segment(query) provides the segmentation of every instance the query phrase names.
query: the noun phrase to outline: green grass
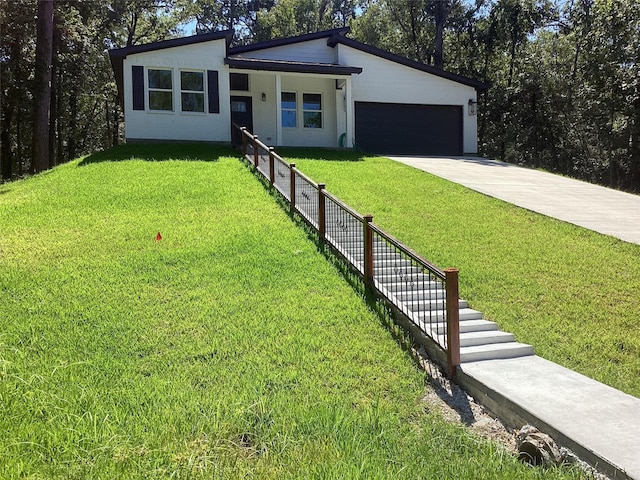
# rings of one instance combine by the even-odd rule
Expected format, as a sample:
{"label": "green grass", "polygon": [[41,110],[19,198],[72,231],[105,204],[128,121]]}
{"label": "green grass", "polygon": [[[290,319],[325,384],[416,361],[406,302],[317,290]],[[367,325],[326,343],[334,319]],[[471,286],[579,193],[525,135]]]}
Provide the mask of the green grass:
{"label": "green grass", "polygon": [[519,208],[385,158],[364,158],[355,153],[339,153],[297,150],[293,149],[280,152],[314,180],[326,183],[328,190],[362,213],[372,213],[375,222],[438,266],[460,268],[460,295],[505,330],[515,333],[517,340],[534,345],[537,354],[640,398],[640,247]]}
{"label": "green grass", "polygon": [[27,180],[0,185],[0,478],[59,479],[214,478],[577,478],[577,471],[542,471],[523,467],[500,447],[476,437],[463,427],[447,423],[424,402],[425,377],[394,339],[394,334],[318,250],[302,228],[298,228],[229,149],[200,146],[127,146],[75,161]]}

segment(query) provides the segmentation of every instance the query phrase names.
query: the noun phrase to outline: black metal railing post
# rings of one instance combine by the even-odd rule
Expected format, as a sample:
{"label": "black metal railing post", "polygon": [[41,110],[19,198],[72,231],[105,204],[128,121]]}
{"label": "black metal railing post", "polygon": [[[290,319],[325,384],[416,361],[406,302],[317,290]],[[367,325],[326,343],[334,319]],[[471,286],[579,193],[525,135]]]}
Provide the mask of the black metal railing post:
{"label": "black metal railing post", "polygon": [[322,183],[318,183],[318,227],[319,237],[320,241],[325,242],[326,230],[325,204],[325,198],[324,191],[326,186]]}
{"label": "black metal railing post", "polygon": [[248,147],[247,142],[246,127],[241,127],[240,130],[241,130],[242,144],[242,148],[243,158],[247,159],[246,158]]}
{"label": "black metal railing post", "polygon": [[459,313],[459,293],[458,278],[459,270],[454,268],[449,268],[444,270],[446,278],[446,316],[447,338],[447,364],[450,377],[456,377],[457,368],[460,364],[460,336]]}
{"label": "black metal railing post", "polygon": [[254,134],[253,139],[253,147],[254,149],[253,153],[254,161],[254,165],[257,169],[258,168],[259,164],[259,155],[258,136]]}
{"label": "black metal railing post", "polygon": [[296,163],[289,163],[290,173],[290,193],[289,191],[290,198],[290,205],[291,213],[295,213],[295,194],[296,190],[295,183],[295,171]]}
{"label": "black metal railing post", "polygon": [[363,221],[364,229],[364,283],[367,288],[372,289],[374,285],[374,264],[373,241],[373,232],[370,224],[373,220],[373,216],[369,214],[363,216],[364,222]]}
{"label": "black metal railing post", "polygon": [[269,176],[270,184],[273,185],[275,181],[275,162],[274,158],[275,148],[273,147],[269,147]]}

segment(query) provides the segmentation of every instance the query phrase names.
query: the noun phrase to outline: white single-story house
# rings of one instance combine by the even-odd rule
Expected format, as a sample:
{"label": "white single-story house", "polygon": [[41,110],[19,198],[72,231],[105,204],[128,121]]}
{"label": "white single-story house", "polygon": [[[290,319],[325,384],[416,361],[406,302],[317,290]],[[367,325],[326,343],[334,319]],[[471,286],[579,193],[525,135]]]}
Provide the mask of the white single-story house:
{"label": "white single-story house", "polygon": [[348,27],[242,46],[231,47],[232,31],[223,31],[110,50],[110,56],[125,116],[125,137],[128,142],[157,140],[219,142],[231,142],[231,123],[245,126],[269,146],[355,147],[374,153],[457,155],[477,152],[477,94],[487,88],[485,84],[375,48],[347,37]]}

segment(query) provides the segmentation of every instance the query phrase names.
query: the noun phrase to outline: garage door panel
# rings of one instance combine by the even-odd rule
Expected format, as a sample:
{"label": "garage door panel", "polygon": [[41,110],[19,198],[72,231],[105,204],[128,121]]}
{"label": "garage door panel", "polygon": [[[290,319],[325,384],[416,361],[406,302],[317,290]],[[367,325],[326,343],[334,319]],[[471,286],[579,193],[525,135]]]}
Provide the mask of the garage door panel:
{"label": "garage door panel", "polygon": [[358,146],[366,151],[378,153],[441,155],[462,155],[462,108],[458,106],[395,104],[362,102],[355,102],[356,140]]}

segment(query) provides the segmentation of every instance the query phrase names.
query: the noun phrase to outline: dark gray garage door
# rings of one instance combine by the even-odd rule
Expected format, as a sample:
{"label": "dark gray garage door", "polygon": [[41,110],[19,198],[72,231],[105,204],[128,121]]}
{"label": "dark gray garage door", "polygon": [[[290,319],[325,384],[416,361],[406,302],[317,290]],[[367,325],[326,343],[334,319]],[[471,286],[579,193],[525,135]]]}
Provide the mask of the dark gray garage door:
{"label": "dark gray garage door", "polygon": [[364,102],[355,102],[355,136],[358,147],[368,152],[377,153],[438,155],[463,155],[462,117],[462,106],[397,104]]}

